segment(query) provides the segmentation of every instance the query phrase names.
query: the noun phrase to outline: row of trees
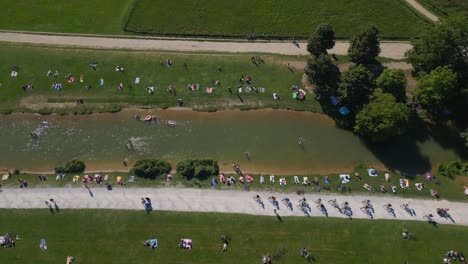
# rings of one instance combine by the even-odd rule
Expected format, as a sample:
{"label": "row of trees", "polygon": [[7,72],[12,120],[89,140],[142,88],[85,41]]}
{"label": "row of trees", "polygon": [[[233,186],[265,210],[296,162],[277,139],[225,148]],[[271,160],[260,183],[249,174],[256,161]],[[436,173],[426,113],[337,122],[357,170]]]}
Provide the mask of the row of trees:
{"label": "row of trees", "polygon": [[327,24],[321,24],[311,36],[307,47],[312,56],[305,71],[310,81],[316,85],[316,93],[326,100],[332,96],[336,96],[342,106],[346,106],[351,112],[349,125],[353,126],[355,132],[363,136],[369,137],[375,141],[383,141],[390,137],[403,133],[408,122],[408,111],[406,105],[406,88],[407,82],[404,73],[400,70],[385,70],[379,77],[368,69],[368,65],[376,63],[376,58],[380,52],[379,31],[374,25],[363,30],[351,39],[350,46],[348,52],[351,61],[356,63],[342,74],[327,53],[327,49],[332,48],[335,44],[333,28]]}
{"label": "row of trees", "polygon": [[[408,122],[408,114],[406,92],[407,81],[404,72],[400,70],[371,71],[373,65],[380,64],[375,60],[380,52],[379,31],[374,25],[363,30],[351,39],[348,54],[351,61],[355,64],[347,71],[342,73],[327,53],[327,49],[333,48],[335,44],[335,33],[329,24],[322,24],[313,32],[309,40],[307,48],[312,56],[306,68],[306,72],[311,82],[316,85],[316,91],[325,101],[332,96],[336,96],[341,104],[348,107],[352,112],[348,121],[356,133],[371,138],[375,141],[382,141],[392,136],[402,134]],[[407,54],[408,60],[412,65],[418,81],[412,98],[413,102],[428,112],[433,119],[438,121],[452,112],[463,113],[466,103],[468,76],[468,22],[461,19],[451,19],[440,22],[423,32],[419,38],[412,41],[413,48]],[[465,133],[460,134],[465,137],[468,145],[468,128]],[[461,114],[462,119],[468,116]]]}

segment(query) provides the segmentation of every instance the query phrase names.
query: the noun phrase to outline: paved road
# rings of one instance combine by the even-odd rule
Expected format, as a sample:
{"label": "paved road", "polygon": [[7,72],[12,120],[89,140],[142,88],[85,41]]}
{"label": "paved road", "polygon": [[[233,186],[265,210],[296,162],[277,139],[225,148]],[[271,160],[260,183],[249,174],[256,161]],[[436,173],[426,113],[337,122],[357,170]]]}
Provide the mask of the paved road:
{"label": "paved road", "polygon": [[[140,202],[142,197],[152,198],[154,210],[188,211],[193,212],[208,212],[241,213],[255,215],[275,215],[273,205],[266,199],[273,194],[279,200],[285,197],[289,197],[294,209],[290,210],[280,201],[278,213],[281,216],[305,216],[297,207],[300,198],[297,194],[259,193],[264,203],[265,209],[256,203],[252,197],[257,193],[240,191],[178,188],[121,188],[117,187],[108,192],[105,188],[91,188],[92,195],[84,188],[35,188],[29,189],[5,188],[0,194],[0,208],[46,208],[45,201],[53,198],[61,209],[72,208],[95,208],[143,210],[143,206]],[[385,197],[355,195],[350,196],[304,195],[311,207],[310,217],[324,217],[315,206],[314,201],[320,197],[324,203],[330,217],[346,217],[328,204],[328,200],[336,198],[338,203],[348,201],[353,212],[353,218],[369,218],[360,210],[363,200],[370,199],[375,210],[374,219],[399,219],[424,221],[423,215],[432,213],[438,223],[454,223],[460,225],[468,225],[468,203],[398,198],[389,195]],[[440,208],[450,208],[449,212],[453,220],[443,218],[437,215],[435,209]],[[410,203],[410,208],[415,210],[416,215],[412,216],[399,207],[404,203]],[[390,215],[382,205],[390,202],[395,210],[395,216]]]}
{"label": "paved road", "polygon": [[[221,52],[229,52],[236,53],[240,52],[249,53],[272,53],[288,55],[307,55],[306,42],[300,42],[298,47],[289,42],[227,42],[205,41],[181,40],[152,39],[132,38],[99,37],[95,36],[52,35],[18,33],[0,32],[0,42],[7,42],[69,46],[100,48],[115,49],[152,50],[181,51],[189,51],[206,52],[210,51]],[[380,46],[382,50],[380,56],[395,59],[403,59],[406,51],[412,47],[409,43],[401,42],[382,42]],[[349,42],[337,42],[334,48],[328,52],[340,55],[345,55],[349,46]]]}

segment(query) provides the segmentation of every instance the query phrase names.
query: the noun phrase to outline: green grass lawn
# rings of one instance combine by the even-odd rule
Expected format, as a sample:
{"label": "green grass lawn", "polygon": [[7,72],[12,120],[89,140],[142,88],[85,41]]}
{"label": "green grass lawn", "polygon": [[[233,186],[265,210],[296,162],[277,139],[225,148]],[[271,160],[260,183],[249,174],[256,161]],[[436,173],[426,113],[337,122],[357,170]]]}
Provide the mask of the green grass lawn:
{"label": "green grass lawn", "polygon": [[19,1],[13,0],[2,0],[0,3],[0,9],[3,13],[0,17],[0,29],[7,30],[15,30],[76,33],[124,34],[123,27],[126,19],[135,0],[101,0],[97,1],[91,0],[23,0]]}
{"label": "green grass lawn", "polygon": [[[319,218],[284,217],[282,224],[274,217],[269,217],[231,214],[199,213],[154,212],[148,215],[143,211],[87,210],[76,210],[64,209],[52,216],[47,209],[32,210],[0,210],[0,233],[12,232],[20,234],[21,239],[14,248],[0,248],[2,263],[64,263],[66,256],[71,255],[76,258],[75,263],[259,263],[263,254],[276,255],[283,247],[287,252],[272,263],[307,263],[299,254],[301,247],[307,247],[317,263],[402,263],[407,260],[411,263],[439,263],[446,251],[453,250],[460,252],[467,250],[465,241],[468,231],[467,227],[451,225],[439,225],[437,229],[424,222],[410,221],[354,220]],[[193,250],[189,251],[178,248],[178,243],[181,238],[193,238]],[[227,253],[221,253],[222,246],[220,238],[223,233],[231,237],[231,242]],[[154,250],[142,246],[142,242],[151,238],[157,238],[160,246]],[[400,233],[403,227],[418,237],[416,241],[402,239]],[[44,253],[38,248],[41,237],[47,240],[48,250]]]}
{"label": "green grass lawn", "polygon": [[[302,102],[292,99],[290,87],[295,84],[300,86],[303,70],[298,68],[292,72],[287,69],[286,63],[295,57],[264,55],[265,64],[256,66],[252,63],[250,54],[202,54],[145,52],[135,51],[115,51],[69,48],[57,48],[3,44],[0,48],[1,61],[0,66],[0,108],[2,112],[25,111],[34,107],[43,109],[42,113],[51,113],[50,105],[39,103],[46,102],[61,103],[65,102],[74,103],[76,98],[80,97],[84,99],[84,105],[72,105],[72,111],[83,112],[94,111],[93,107],[113,110],[123,106],[176,107],[178,98],[183,98],[185,106],[205,110],[213,110],[234,107],[247,109],[260,107],[285,108],[321,112],[321,107],[310,92],[306,101]],[[238,97],[235,93],[240,75],[253,77],[252,86],[265,88],[265,93],[244,92],[247,84],[243,84],[243,91]],[[221,84],[212,95],[206,92],[206,87],[213,87],[213,80],[220,80]],[[198,82],[202,86],[199,91],[191,92],[186,85]],[[9,77],[14,64],[19,67],[19,75],[15,78]],[[63,84],[62,92],[55,91],[50,86],[55,82]],[[58,78],[46,76],[49,69],[59,71]],[[75,83],[69,84],[65,76],[69,74],[75,75]],[[21,87],[28,84],[35,85],[32,91],[23,91]],[[176,90],[176,96],[165,91],[170,84]],[[155,86],[155,95],[150,95],[146,90],[147,86]],[[114,71],[117,65],[126,68],[124,73]],[[172,59],[173,67],[165,67],[166,59]],[[97,70],[93,71],[89,65],[93,62],[98,62]],[[274,101],[272,94],[279,93],[281,101]],[[135,77],[141,77],[141,84],[135,84]],[[120,82],[125,86],[121,93],[118,88]],[[99,86],[100,78],[104,79],[104,87]],[[88,90],[84,89],[87,84],[93,87]],[[80,82],[80,75],[84,76],[84,82]],[[304,57],[294,59],[306,61]],[[234,93],[229,93],[228,86]],[[59,112],[64,109],[54,109]]]}
{"label": "green grass lawn", "polygon": [[403,0],[358,0],[354,1],[336,0],[323,1],[319,0],[292,0],[288,1],[280,0],[265,1],[259,0],[243,0],[239,1],[217,0],[166,1],[162,0],[139,0],[135,7],[126,26],[126,30],[135,32],[168,35],[174,34],[232,36],[243,37],[253,33],[259,38],[265,33],[270,36],[285,37],[306,37],[321,23],[330,23],[336,32],[338,38],[348,38],[356,33],[365,26],[372,24],[377,25],[381,31],[381,36],[385,38],[409,38],[414,36],[425,26],[429,23],[408,6]]}
{"label": "green grass lawn", "polygon": [[464,0],[418,0],[421,4],[432,12],[439,16],[463,16],[468,18],[468,1]]}

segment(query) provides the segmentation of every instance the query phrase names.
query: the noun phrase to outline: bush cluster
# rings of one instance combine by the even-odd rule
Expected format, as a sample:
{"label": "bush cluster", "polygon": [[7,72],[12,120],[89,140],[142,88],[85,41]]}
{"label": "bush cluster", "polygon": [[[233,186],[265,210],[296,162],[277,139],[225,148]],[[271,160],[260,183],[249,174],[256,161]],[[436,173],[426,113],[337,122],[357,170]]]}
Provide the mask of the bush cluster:
{"label": "bush cluster", "polygon": [[83,162],[79,160],[70,160],[72,161],[68,161],[64,166],[59,166],[53,169],[57,173],[80,173],[84,172],[86,167],[84,163],[85,162]]}
{"label": "bush cluster", "polygon": [[139,177],[151,179],[155,179],[162,175],[171,171],[171,164],[166,161],[155,159],[144,159],[142,160],[138,160],[134,165],[131,171],[132,172],[137,176]]}
{"label": "bush cluster", "polygon": [[211,176],[219,174],[219,168],[217,160],[204,159],[202,160],[187,160],[179,162],[176,167],[177,173],[188,179],[196,178],[199,179],[206,179]]}
{"label": "bush cluster", "polygon": [[464,161],[456,160],[457,161],[452,161],[443,163],[439,165],[438,169],[439,175],[445,176],[451,178],[453,178],[460,175],[467,176],[468,174],[468,162]]}

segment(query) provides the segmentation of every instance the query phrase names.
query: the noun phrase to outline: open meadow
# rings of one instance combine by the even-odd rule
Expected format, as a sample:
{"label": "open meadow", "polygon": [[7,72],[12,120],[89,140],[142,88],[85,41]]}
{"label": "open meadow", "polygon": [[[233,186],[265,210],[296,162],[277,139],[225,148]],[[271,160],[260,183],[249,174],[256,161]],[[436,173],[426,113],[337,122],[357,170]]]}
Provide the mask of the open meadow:
{"label": "open meadow", "polygon": [[125,29],[132,32],[165,35],[218,36],[229,37],[245,37],[250,33],[262,38],[264,33],[271,37],[289,38],[294,37],[308,37],[312,30],[322,23],[329,23],[334,29],[338,38],[348,39],[362,28],[374,23],[380,29],[382,38],[397,39],[407,39],[417,34],[428,22],[402,0],[383,0],[379,1],[367,0],[348,1],[338,0],[321,1],[317,0],[297,0],[285,1],[281,0],[267,1],[258,0],[224,1],[209,0],[197,1],[193,0],[188,1],[141,0],[136,3]]}
{"label": "open meadow", "polygon": [[[62,209],[53,216],[45,206],[44,209],[20,210],[0,210],[0,233],[12,232],[20,235],[21,240],[17,241],[15,248],[0,248],[2,263],[60,263],[65,261],[66,256],[70,255],[76,258],[76,263],[251,263],[259,263],[264,254],[281,255],[273,259],[274,263],[308,263],[299,253],[301,248],[306,247],[316,263],[402,263],[407,260],[411,263],[436,263],[442,259],[445,252],[451,250],[466,251],[464,240],[468,233],[467,227],[451,225],[440,225],[436,228],[424,222],[408,221],[362,220],[351,220],[328,218],[282,217],[282,223],[275,217],[270,217],[230,214],[202,213],[186,213],[154,211],[149,214],[143,211],[89,210]],[[193,242],[193,250],[179,249],[178,244],[181,238],[191,238]],[[157,238],[159,246],[154,251],[142,245],[144,240]],[[223,253],[220,237],[224,234],[231,238],[227,252]],[[400,233],[403,227],[417,237],[416,241],[402,238]],[[48,251],[42,252],[39,248],[39,243],[42,238],[47,240]],[[284,247],[286,254],[279,254]]]}

